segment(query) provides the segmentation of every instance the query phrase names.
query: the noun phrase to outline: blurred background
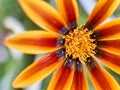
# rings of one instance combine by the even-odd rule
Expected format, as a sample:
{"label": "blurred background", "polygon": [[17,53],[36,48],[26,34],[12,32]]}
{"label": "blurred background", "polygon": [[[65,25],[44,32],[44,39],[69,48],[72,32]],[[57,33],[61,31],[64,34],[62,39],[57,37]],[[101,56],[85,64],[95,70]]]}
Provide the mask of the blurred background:
{"label": "blurred background", "polygon": [[[14,89],[11,84],[13,80],[21,71],[33,62],[38,58],[44,56],[42,55],[30,55],[24,54],[18,51],[6,48],[3,44],[3,39],[8,36],[14,34],[23,32],[26,30],[40,29],[40,27],[36,26],[25,14],[20,7],[17,1],[18,0],[0,0],[0,90],[46,90],[46,88],[52,75],[49,76],[42,81],[38,82],[33,85],[23,89]],[[97,1],[98,0],[78,0],[79,10],[80,14],[79,19],[79,26],[83,23],[84,23],[92,9]],[[120,7],[118,7],[116,11],[114,13],[108,20],[114,19],[115,18],[120,17]],[[117,74],[112,71],[106,67],[105,67],[113,76],[118,82],[120,85],[120,75]],[[86,71],[86,75],[89,83],[90,89],[90,90],[94,90],[93,86],[91,82],[87,73]],[[45,0],[49,3],[55,7],[55,0]]]}

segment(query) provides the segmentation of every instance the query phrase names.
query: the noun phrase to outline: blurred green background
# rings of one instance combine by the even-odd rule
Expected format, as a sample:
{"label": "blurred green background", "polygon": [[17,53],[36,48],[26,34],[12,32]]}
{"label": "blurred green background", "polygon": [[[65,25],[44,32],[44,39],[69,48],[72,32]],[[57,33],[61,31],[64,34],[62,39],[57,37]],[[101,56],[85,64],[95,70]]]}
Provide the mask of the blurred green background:
{"label": "blurred green background", "polygon": [[[50,79],[52,75],[51,75],[43,80],[43,81],[37,83],[29,87],[22,89],[14,89],[11,84],[12,84],[12,80],[26,67],[32,63],[37,58],[42,56],[44,55],[37,55],[39,56],[31,55],[24,54],[15,50],[13,50],[6,48],[3,44],[3,39],[8,36],[14,34],[22,32],[26,30],[39,29],[41,28],[37,26],[25,15],[25,14],[20,7],[17,1],[18,0],[0,0],[0,90],[46,90],[46,88]],[[85,22],[86,18],[87,20],[88,14],[89,12],[85,9],[86,7],[83,5],[82,0],[81,0],[79,1],[78,2],[80,15],[79,20],[79,25],[80,25]],[[116,74],[106,67],[105,67],[114,77],[118,82],[120,85],[120,75]],[[120,7],[118,7],[118,8],[113,15],[113,18],[120,17]],[[89,0],[89,2],[84,3],[87,4],[91,8],[87,8],[90,9],[91,10],[96,0]],[[88,76],[86,71],[86,75],[88,79],[90,87],[90,90],[94,90],[94,89]],[[45,0],[49,3],[55,7],[55,0]]]}

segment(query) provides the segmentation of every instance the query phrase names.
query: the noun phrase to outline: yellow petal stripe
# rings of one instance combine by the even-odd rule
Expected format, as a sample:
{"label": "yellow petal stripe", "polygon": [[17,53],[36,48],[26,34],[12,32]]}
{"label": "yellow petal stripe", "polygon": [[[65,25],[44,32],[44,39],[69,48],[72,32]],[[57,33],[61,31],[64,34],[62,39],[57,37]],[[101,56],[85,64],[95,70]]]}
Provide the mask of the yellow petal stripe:
{"label": "yellow petal stripe", "polygon": [[33,31],[27,31],[23,33],[11,36],[11,37],[6,38],[4,42],[7,47],[8,45],[8,47],[16,49],[25,53],[32,54],[40,54],[50,52],[58,49],[59,47],[60,49],[59,45],[57,45],[58,40],[57,36],[49,33],[49,32],[35,30]]}

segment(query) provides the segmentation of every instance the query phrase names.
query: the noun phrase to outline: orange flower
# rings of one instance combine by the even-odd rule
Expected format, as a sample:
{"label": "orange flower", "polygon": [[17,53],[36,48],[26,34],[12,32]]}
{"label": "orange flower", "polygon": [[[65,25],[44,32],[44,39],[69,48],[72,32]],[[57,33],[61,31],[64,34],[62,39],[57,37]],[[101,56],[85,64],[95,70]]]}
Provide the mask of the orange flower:
{"label": "orange flower", "polygon": [[27,31],[23,33],[9,37],[5,39],[5,43],[8,47],[17,49],[25,53],[32,54],[41,54],[51,52],[53,52],[37,61],[32,64],[21,73],[16,79],[13,83],[14,88],[25,87],[41,80],[45,78],[57,68],[56,72],[51,80],[47,90],[88,90],[88,86],[86,78],[84,72],[83,68],[83,64],[87,65],[87,69],[91,80],[96,90],[119,90],[120,88],[118,84],[112,76],[98,63],[96,59],[100,60],[104,63],[111,69],[120,75],[120,18],[116,19],[105,24],[100,24],[105,20],[113,13],[118,6],[120,2],[120,0],[99,0],[89,17],[85,24],[80,28],[78,28],[78,9],[76,0],[56,0],[58,9],[60,13],[60,15],[53,7],[43,0],[18,0],[21,6],[30,19],[34,22],[39,26],[43,28],[48,31],[35,30],[31,31]]}

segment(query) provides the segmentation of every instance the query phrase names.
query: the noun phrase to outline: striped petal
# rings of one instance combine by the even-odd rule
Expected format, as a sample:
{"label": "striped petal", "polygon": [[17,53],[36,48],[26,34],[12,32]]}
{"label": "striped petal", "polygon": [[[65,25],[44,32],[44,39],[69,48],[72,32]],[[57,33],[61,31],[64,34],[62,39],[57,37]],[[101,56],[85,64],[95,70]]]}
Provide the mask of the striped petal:
{"label": "striped petal", "polygon": [[72,86],[71,90],[90,90],[88,88],[88,84],[85,76],[83,68],[82,63],[81,64],[79,60],[77,60],[76,63],[75,67],[76,65],[76,69],[74,73],[74,78],[73,79]]}
{"label": "striped petal", "polygon": [[63,16],[67,23],[70,29],[73,29],[77,27],[78,25],[78,10],[77,1],[75,0],[55,0],[57,1],[57,5],[61,15]]}
{"label": "striped petal", "polygon": [[18,88],[25,87],[41,80],[48,76],[48,75],[54,71],[56,67],[63,58],[62,58],[64,54],[60,52],[62,52],[62,50],[58,50],[58,51],[52,53],[47,55],[47,56],[44,57],[39,60],[38,60],[32,64],[27,68],[15,79],[13,83],[13,87]]}
{"label": "striped petal", "polygon": [[120,56],[116,55],[113,54],[100,49],[97,49],[96,57],[98,58],[103,62],[111,69],[117,73],[120,74]]}
{"label": "striped petal", "polygon": [[112,14],[119,5],[120,1],[120,0],[98,0],[98,2],[91,13],[85,25],[85,28],[88,28],[90,30],[94,28],[95,27],[100,24],[110,16],[112,15]]}
{"label": "striped petal", "polygon": [[119,85],[111,75],[100,65],[92,58],[88,58],[87,62],[86,63],[89,74],[92,82],[96,90],[119,90],[120,89]]}
{"label": "striped petal", "polygon": [[54,35],[49,33],[50,32],[42,31],[26,31],[26,32],[12,36],[5,39],[5,45],[8,45],[6,46],[11,47],[21,51],[25,53],[32,54],[36,54],[47,53],[58,49],[62,45],[61,41],[62,43],[62,39],[58,39],[58,37]]}
{"label": "striped petal", "polygon": [[96,42],[99,44],[99,48],[103,49],[104,50],[112,53],[118,55],[120,55],[120,39],[116,39],[118,40],[110,40],[100,41]]}
{"label": "striped petal", "polygon": [[120,37],[120,18],[118,19],[116,19],[109,22],[103,25],[96,27],[95,29],[94,36],[95,34],[97,38],[101,40],[108,40],[119,39]]}
{"label": "striped petal", "polygon": [[45,30],[52,31],[63,34],[67,32],[67,29],[64,27],[66,26],[65,22],[62,17],[58,14],[56,10],[44,0],[19,0],[19,2],[24,11],[33,22],[34,22],[39,26],[45,29]]}
{"label": "striped petal", "polygon": [[73,63],[72,65],[73,61],[72,62],[71,58],[67,58],[66,62],[61,63],[60,67],[58,69],[55,73],[51,81],[50,82],[50,83],[47,90],[70,90],[73,78],[74,74]]}

